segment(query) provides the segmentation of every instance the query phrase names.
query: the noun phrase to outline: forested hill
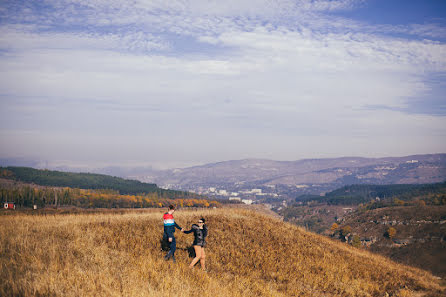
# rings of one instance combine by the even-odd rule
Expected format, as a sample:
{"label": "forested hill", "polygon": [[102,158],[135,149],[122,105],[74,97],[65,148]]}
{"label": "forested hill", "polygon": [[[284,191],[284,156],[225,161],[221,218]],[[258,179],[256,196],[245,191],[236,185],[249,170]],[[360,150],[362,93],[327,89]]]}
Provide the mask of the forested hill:
{"label": "forested hill", "polygon": [[149,183],[145,183],[135,180],[128,180],[117,177],[99,174],[66,172],[46,170],[40,170],[28,167],[0,167],[0,177],[14,180],[26,183],[33,183],[38,185],[47,186],[65,187],[85,189],[109,189],[117,191],[121,194],[134,194],[151,193],[156,192],[160,194],[175,196],[186,196],[190,193],[161,189],[155,184]]}
{"label": "forested hill", "polygon": [[310,201],[314,200],[330,204],[339,205],[354,205],[371,201],[378,197],[378,198],[386,200],[386,199],[397,198],[404,201],[412,200],[414,198],[418,198],[421,196],[446,195],[446,182],[441,183],[425,184],[405,184],[383,185],[352,185],[343,187],[328,193],[323,197],[312,195],[299,196],[295,201]]}

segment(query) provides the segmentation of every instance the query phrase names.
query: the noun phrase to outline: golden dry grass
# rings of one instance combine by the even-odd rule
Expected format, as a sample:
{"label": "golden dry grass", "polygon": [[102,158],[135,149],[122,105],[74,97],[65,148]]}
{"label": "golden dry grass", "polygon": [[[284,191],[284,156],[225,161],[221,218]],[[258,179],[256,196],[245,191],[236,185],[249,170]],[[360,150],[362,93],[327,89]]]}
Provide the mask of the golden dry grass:
{"label": "golden dry grass", "polygon": [[0,296],[230,296],[440,296],[444,293],[436,278],[424,271],[397,264],[389,260],[312,233],[263,214],[247,210],[227,209],[179,211],[175,214],[176,220],[181,226],[187,228],[201,216],[206,217],[209,228],[207,255],[208,274],[197,268],[188,270],[190,259],[186,250],[193,240],[192,236],[177,232],[177,264],[164,261],[160,245],[162,233],[162,210],[156,210],[122,213],[51,215],[26,215],[0,216],[1,227],[0,256]]}

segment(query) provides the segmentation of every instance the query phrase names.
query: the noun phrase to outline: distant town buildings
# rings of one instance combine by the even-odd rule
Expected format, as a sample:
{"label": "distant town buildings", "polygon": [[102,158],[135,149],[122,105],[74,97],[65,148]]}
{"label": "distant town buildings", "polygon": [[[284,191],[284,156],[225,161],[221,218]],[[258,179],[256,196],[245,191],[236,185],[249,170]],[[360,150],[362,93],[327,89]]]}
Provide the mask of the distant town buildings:
{"label": "distant town buildings", "polygon": [[218,193],[219,195],[224,196],[228,196],[228,192],[225,190],[219,190]]}

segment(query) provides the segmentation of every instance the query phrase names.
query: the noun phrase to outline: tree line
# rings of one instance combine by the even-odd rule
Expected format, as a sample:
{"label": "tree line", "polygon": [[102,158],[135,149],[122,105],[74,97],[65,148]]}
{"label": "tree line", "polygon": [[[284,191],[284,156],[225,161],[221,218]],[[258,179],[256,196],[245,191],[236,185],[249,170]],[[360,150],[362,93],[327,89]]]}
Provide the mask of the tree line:
{"label": "tree line", "polygon": [[157,193],[160,197],[182,198],[180,197],[196,198],[200,198],[199,195],[187,192],[161,189],[155,184],[149,183],[145,183],[135,180],[131,180],[100,174],[66,172],[47,170],[41,170],[28,167],[0,167],[0,178],[12,179],[13,180],[45,186],[58,187],[65,187],[85,189],[108,189],[117,191],[121,194],[130,194],[135,195],[140,194]]}
{"label": "tree line", "polygon": [[328,193],[324,196],[312,195],[303,195],[296,198],[296,202],[302,202],[307,203],[312,202],[325,203],[331,205],[357,205],[371,202],[379,198],[380,201],[376,203],[376,205],[393,203],[395,199],[408,202],[421,197],[426,197],[426,202],[433,204],[441,204],[442,198],[446,193],[446,182],[441,183],[425,184],[407,184],[385,185],[355,185],[345,186]]}
{"label": "tree line", "polygon": [[40,208],[51,206],[57,207],[60,206],[74,206],[82,208],[137,208],[160,207],[166,207],[171,204],[182,207],[217,207],[221,203],[204,199],[181,197],[183,198],[172,198],[164,195],[160,196],[158,192],[155,192],[142,195],[133,195],[127,194],[123,195],[113,190],[91,190],[72,188],[67,188],[35,187],[26,185],[10,187],[0,185],[0,200],[3,202],[13,202],[19,207],[31,208],[35,205]]}

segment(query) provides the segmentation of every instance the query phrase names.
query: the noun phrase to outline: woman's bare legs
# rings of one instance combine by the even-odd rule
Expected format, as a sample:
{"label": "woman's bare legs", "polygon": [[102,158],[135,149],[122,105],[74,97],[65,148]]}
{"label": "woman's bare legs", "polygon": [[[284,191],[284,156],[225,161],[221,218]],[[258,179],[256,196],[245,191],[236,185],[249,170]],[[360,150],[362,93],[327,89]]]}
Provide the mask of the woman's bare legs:
{"label": "woman's bare legs", "polygon": [[200,257],[201,268],[204,270],[206,270],[205,263],[206,254],[205,253],[205,249],[203,246],[201,249],[201,259]]}
{"label": "woman's bare legs", "polygon": [[195,251],[196,257],[194,258],[189,266],[191,268],[193,268],[196,263],[201,259],[202,253],[202,247],[200,246],[195,245],[193,246]]}

